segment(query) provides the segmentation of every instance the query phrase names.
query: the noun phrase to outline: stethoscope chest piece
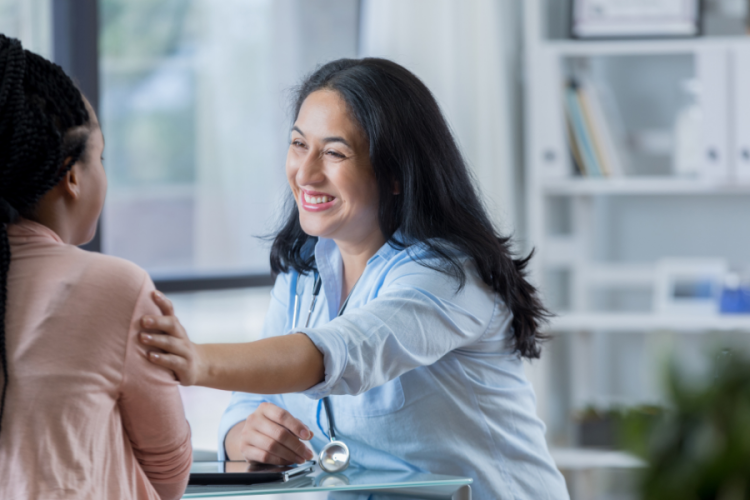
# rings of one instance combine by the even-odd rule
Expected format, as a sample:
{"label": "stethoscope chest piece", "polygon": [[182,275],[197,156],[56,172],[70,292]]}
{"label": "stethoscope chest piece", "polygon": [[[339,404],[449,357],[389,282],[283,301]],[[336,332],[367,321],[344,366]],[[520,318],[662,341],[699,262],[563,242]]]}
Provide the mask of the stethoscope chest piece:
{"label": "stethoscope chest piece", "polygon": [[350,459],[350,453],[348,447],[344,442],[336,440],[332,440],[322,448],[319,454],[319,464],[322,470],[329,473],[333,473],[340,472],[348,468]]}

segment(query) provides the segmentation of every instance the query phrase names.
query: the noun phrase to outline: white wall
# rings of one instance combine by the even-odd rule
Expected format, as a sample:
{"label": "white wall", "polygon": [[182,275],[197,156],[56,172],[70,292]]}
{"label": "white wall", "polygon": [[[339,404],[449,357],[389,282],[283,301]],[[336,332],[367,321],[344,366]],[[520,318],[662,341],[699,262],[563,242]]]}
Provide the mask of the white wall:
{"label": "white wall", "polygon": [[521,218],[519,208],[521,187],[520,164],[520,107],[521,1],[468,0],[364,0],[362,4],[362,23],[359,55],[391,59],[415,73],[433,92],[445,115],[474,174],[495,223],[506,233],[518,228]]}

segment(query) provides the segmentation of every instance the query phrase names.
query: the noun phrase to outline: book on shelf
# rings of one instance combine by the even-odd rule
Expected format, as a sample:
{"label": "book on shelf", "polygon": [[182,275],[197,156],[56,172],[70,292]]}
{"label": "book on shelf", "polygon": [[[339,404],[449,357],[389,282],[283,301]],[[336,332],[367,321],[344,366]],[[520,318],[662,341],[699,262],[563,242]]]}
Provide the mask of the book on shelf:
{"label": "book on shelf", "polygon": [[592,139],[581,104],[580,96],[578,86],[575,81],[571,81],[566,87],[565,92],[566,115],[571,128],[570,135],[573,140],[571,144],[571,149],[578,170],[583,175],[594,177],[600,177],[602,173],[594,147]]}
{"label": "book on shelf", "polygon": [[599,86],[588,80],[570,80],[565,89],[565,112],[571,153],[576,170],[580,175],[590,177],[618,177],[624,175],[624,151],[621,128],[617,126],[619,119],[614,104],[606,99]]}
{"label": "book on shelf", "polygon": [[584,163],[574,134],[570,116],[566,112],[566,120],[567,136],[570,147],[573,165],[577,173],[583,176],[588,176],[587,171]]}

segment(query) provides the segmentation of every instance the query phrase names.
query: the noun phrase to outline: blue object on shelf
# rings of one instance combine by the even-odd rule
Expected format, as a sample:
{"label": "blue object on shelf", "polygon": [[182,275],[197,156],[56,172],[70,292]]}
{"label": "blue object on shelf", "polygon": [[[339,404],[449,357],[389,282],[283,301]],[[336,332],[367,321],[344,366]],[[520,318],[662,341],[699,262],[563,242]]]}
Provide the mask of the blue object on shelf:
{"label": "blue object on shelf", "polygon": [[722,292],[720,303],[720,312],[723,314],[750,314],[750,289],[745,287],[740,287],[738,288],[725,288]]}

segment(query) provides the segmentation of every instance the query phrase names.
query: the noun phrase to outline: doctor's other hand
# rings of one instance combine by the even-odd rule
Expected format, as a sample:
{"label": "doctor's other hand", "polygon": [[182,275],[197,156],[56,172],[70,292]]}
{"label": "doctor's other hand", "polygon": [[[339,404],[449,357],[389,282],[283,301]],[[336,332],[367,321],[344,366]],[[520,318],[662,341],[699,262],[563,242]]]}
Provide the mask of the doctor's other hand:
{"label": "doctor's other hand", "polygon": [[225,440],[225,447],[229,460],[240,460],[244,459],[249,462],[280,465],[287,465],[304,462],[313,458],[314,454],[303,442],[311,439],[313,435],[309,428],[285,410],[270,403],[265,402],[259,405],[257,409],[243,422],[236,424],[229,432]]}
{"label": "doctor's other hand", "polygon": [[147,354],[149,361],[173,371],[181,385],[187,386],[198,384],[206,370],[200,346],[195,344],[190,341],[184,328],[175,315],[172,303],[161,292],[155,291],[152,294],[152,299],[162,312],[163,316],[146,315],[141,318],[141,326],[148,331],[140,333],[140,342],[148,346],[159,350],[150,350]]}

